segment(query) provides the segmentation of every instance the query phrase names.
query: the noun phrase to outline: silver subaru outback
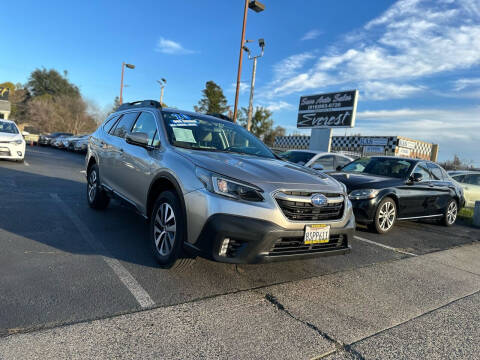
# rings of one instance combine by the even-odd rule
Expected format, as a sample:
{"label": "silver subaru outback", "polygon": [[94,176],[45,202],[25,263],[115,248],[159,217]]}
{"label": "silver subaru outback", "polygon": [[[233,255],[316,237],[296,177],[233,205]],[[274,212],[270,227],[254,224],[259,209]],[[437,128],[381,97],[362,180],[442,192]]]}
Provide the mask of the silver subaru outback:
{"label": "silver subaru outback", "polygon": [[110,198],[116,197],[150,221],[150,242],[154,256],[162,266],[166,268],[184,266],[196,256],[229,263],[255,263],[349,253],[349,243],[354,232],[355,220],[345,186],[328,176],[315,171],[280,160],[259,140],[241,126],[215,117],[173,109],[162,108],[158,102],[147,100],[123,105],[104,122],[90,137],[86,159],[87,197],[89,205],[96,210],[108,207]]}

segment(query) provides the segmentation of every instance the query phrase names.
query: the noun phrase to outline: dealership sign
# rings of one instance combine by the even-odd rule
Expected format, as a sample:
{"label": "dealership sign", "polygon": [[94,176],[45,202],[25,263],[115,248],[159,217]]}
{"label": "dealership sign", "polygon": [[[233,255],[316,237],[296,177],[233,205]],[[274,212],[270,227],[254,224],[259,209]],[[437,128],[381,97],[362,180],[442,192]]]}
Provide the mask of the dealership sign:
{"label": "dealership sign", "polygon": [[347,91],[332,93],[304,96],[300,97],[300,102],[297,123],[297,128],[339,128],[354,127],[355,122],[358,94],[357,90]]}
{"label": "dealership sign", "polygon": [[384,146],[388,144],[388,138],[383,138],[374,137],[370,138],[360,138],[360,145],[367,145]]}
{"label": "dealership sign", "polygon": [[8,100],[9,93],[10,89],[6,87],[0,87],[0,100]]}
{"label": "dealership sign", "polygon": [[406,140],[404,139],[399,139],[398,145],[401,147],[404,147],[410,149],[415,149],[415,142]]}

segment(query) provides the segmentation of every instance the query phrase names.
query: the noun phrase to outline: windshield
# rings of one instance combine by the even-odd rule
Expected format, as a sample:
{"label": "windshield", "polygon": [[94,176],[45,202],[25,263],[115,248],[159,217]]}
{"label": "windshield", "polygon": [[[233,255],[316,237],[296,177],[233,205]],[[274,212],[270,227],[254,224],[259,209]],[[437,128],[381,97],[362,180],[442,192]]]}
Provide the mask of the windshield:
{"label": "windshield", "polygon": [[18,134],[19,132],[15,124],[11,122],[1,121],[0,122],[0,132],[14,134]]}
{"label": "windshield", "polygon": [[360,158],[346,165],[342,170],[343,172],[362,173],[395,178],[407,178],[413,166],[413,162],[404,159],[386,158]]}
{"label": "windshield", "polygon": [[197,150],[220,152],[228,152],[265,157],[270,158],[275,158],[272,152],[258,139],[242,127],[229,122],[217,119],[211,117],[164,110],[162,113],[169,141],[173,146]]}
{"label": "windshield", "polygon": [[301,151],[287,151],[278,155],[281,157],[281,158],[293,163],[304,165],[305,164],[312,159],[315,154],[313,153]]}

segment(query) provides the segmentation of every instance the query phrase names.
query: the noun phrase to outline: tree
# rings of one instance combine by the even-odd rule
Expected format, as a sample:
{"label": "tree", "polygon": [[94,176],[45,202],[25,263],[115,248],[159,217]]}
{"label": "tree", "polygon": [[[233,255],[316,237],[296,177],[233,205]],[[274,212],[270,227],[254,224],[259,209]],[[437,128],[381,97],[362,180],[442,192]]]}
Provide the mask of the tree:
{"label": "tree", "polygon": [[10,117],[19,123],[23,123],[25,119],[26,103],[29,98],[29,93],[27,89],[25,89],[23,85],[19,83],[15,85],[11,82],[5,82],[0,84],[0,88],[1,87],[10,89],[8,99],[11,104],[11,112]]}
{"label": "tree", "polygon": [[[266,145],[271,146],[273,145],[276,136],[285,136],[286,131],[283,127],[279,126],[273,127],[274,120],[271,118],[273,113],[264,107],[257,106],[253,115],[251,125],[250,132],[263,141]],[[248,120],[248,108],[242,108],[239,114],[239,124],[246,128]]]}
{"label": "tree", "polygon": [[109,115],[113,113],[118,109],[121,104],[118,96],[117,95],[114,99],[113,105],[111,106],[111,110],[107,112],[107,115]]}
{"label": "tree", "polygon": [[37,69],[32,72],[26,86],[33,97],[46,96],[59,96],[64,95],[74,97],[81,97],[80,92],[77,86],[73,84],[66,78],[67,72],[65,71],[63,77],[59,72],[54,69],[46,70],[45,68],[41,69]]}
{"label": "tree", "polygon": [[28,102],[27,114],[29,119],[29,124],[43,131],[51,132],[56,131],[61,131],[70,132],[75,134],[91,132],[97,127],[97,123],[93,117],[87,113],[87,105],[81,97],[75,97],[63,95],[55,97],[36,97]]}
{"label": "tree", "polygon": [[275,138],[279,136],[285,136],[286,132],[286,129],[280,126],[276,126],[276,127],[269,132],[268,132],[264,135],[263,142],[268,146],[272,147],[274,144]]}
{"label": "tree", "polygon": [[204,90],[202,90],[203,98],[198,102],[198,106],[194,106],[195,112],[206,113],[217,113],[222,114],[228,111],[230,108],[227,104],[227,100],[223,93],[223,89],[213,81],[208,81]]}

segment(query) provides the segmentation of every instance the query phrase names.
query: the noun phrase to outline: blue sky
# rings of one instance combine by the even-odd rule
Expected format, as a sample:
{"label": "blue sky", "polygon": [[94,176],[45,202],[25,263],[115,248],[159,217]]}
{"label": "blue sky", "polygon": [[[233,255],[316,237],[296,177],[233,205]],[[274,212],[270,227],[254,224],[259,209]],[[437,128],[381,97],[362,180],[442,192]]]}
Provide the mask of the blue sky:
{"label": "blue sky", "polygon": [[[357,126],[347,132],[369,135],[401,135],[440,144],[440,159],[451,158],[455,152],[466,160],[473,160],[479,166],[480,109],[480,0],[470,0],[328,1],[263,0],[267,9],[261,13],[248,12],[247,39],[266,38],[265,56],[258,63],[255,104],[267,106],[273,111],[276,124],[286,127],[289,133],[297,132],[295,124],[300,95],[355,88],[360,90]],[[168,81],[164,101],[169,105],[189,110],[198,102],[206,81],[213,80],[223,87],[229,103],[233,105],[243,6],[243,0],[211,1],[95,1],[69,2],[53,0],[41,2],[16,0],[2,4],[0,18],[3,28],[1,34],[0,81],[25,82],[33,69],[40,67],[68,70],[70,80],[79,86],[84,96],[102,107],[108,106],[119,93],[120,71],[122,60],[135,64],[137,69],[126,71],[124,101],[159,97],[160,89],[155,80],[164,77]],[[240,106],[247,106],[252,62],[245,59]]]}

